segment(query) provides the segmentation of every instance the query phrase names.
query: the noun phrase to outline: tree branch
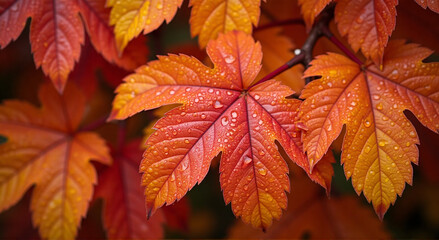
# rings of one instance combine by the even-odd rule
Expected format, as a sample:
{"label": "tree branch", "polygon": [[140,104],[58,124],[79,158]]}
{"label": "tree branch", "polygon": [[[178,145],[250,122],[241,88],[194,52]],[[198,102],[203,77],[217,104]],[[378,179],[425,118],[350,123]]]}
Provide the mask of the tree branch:
{"label": "tree branch", "polygon": [[[300,50],[300,53],[295,56],[286,63],[275,70],[271,72],[255,83],[253,84],[258,84],[264,82],[273,78],[299,63],[304,65],[306,69],[313,58],[312,52],[317,40],[323,36],[323,29],[329,29],[328,26],[333,17],[334,7],[333,3],[326,7],[319,16],[311,30],[305,42]],[[310,82],[312,79],[307,77],[306,83]]]}

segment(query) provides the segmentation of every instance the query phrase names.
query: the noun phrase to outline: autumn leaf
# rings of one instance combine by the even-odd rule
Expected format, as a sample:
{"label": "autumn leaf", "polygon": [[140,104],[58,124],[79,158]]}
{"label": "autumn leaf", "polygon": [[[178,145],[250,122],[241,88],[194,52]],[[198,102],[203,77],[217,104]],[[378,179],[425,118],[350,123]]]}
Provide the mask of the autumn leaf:
{"label": "autumn leaf", "polygon": [[239,30],[250,34],[252,31],[252,25],[257,25],[259,20],[260,12],[260,0],[232,1],[234,0],[213,0],[209,1],[201,0],[191,0],[189,4],[192,8],[190,20],[191,33],[193,37],[198,36],[199,45],[204,48],[209,41],[217,38],[219,33],[225,33],[232,30]]}
{"label": "autumn leaf", "polygon": [[431,10],[437,13],[439,13],[439,2],[436,0],[415,0],[422,8],[426,9],[427,7]]}
{"label": "autumn leaf", "polygon": [[[290,39],[281,34],[281,28],[271,28],[257,31],[254,34],[255,39],[261,43],[263,55],[262,63],[262,67],[258,77],[262,78],[295,56],[293,52],[295,46],[290,40]],[[302,78],[304,69],[302,65],[297,65],[277,76],[275,79],[281,81],[285,85],[286,85],[296,92],[300,92],[303,88],[306,82]]]}
{"label": "autumn leaf", "polygon": [[311,28],[314,22],[314,20],[320,13],[332,0],[299,0],[298,3],[300,4],[301,8],[301,12],[302,14],[307,27],[309,29]]}
{"label": "autumn leaf", "polygon": [[5,0],[0,2],[0,29],[2,29],[2,33],[0,35],[0,49],[2,49],[8,45],[10,41],[17,39],[26,24],[27,18],[32,15],[33,11],[33,1],[15,0]]}
{"label": "autumn leaf", "polygon": [[337,2],[335,10],[335,17],[340,35],[348,37],[348,41],[355,52],[361,49],[362,53],[368,58],[372,59],[374,63],[380,66],[382,64],[382,60],[384,49],[388,43],[388,39],[395,27],[396,17],[396,6],[399,2],[396,0],[388,0],[384,1],[378,0],[361,0],[357,1],[341,0]]}
{"label": "autumn leaf", "polygon": [[84,27],[79,14],[83,17],[85,25],[95,48],[99,52],[109,61],[114,63],[128,70],[134,69],[146,60],[147,48],[141,40],[137,41],[126,53],[119,57],[116,47],[112,27],[107,24],[108,20],[109,10],[104,8],[105,0],[61,0],[57,1],[45,0],[32,1],[18,0],[10,0],[0,2],[0,29],[6,29],[5,34],[0,35],[0,45],[2,49],[11,41],[18,37],[25,25],[28,17],[32,17],[33,20],[30,27],[30,39],[36,67],[42,67],[43,72],[48,75],[58,90],[62,93],[69,75],[75,64],[79,59],[81,51],[81,46],[84,42]]}
{"label": "autumn leaf", "polygon": [[88,204],[93,192],[93,186],[96,182],[96,173],[94,167],[89,161],[93,159],[105,164],[109,164],[111,159],[104,141],[94,133],[88,132],[82,132],[77,130],[85,108],[85,100],[80,91],[70,84],[61,97],[51,85],[46,84],[40,89],[39,96],[43,108],[37,108],[27,103],[16,100],[5,101],[0,107],[0,135],[7,137],[7,142],[0,145],[0,192],[2,192],[0,200],[0,211],[5,210],[17,202],[29,188],[35,185],[32,195],[31,207],[34,225],[39,227],[41,237],[49,239],[74,239],[77,229],[88,208]]}
{"label": "autumn leaf", "polygon": [[123,1],[107,0],[107,6],[111,7],[110,24],[114,26],[114,32],[116,39],[117,47],[121,53],[129,41],[136,37],[143,31],[144,35],[158,28],[165,19],[168,24],[172,20],[175,15],[177,10],[182,4],[183,0],[127,0]]}
{"label": "autumn leaf", "polygon": [[96,189],[96,198],[104,198],[104,213],[103,218],[108,237],[111,239],[157,239],[163,237],[163,231],[161,226],[164,221],[164,215],[160,212],[147,221],[142,188],[139,183],[141,179],[138,169],[142,154],[140,147],[141,141],[137,140],[129,143],[119,149],[114,149],[112,154],[114,161],[113,165],[104,171],[99,176],[99,184]]}
{"label": "autumn leaf", "polygon": [[75,62],[79,60],[81,46],[84,42],[84,30],[78,13],[79,9],[73,0],[61,0],[57,1],[47,0],[40,0],[32,17],[39,21],[32,21],[30,32],[30,39],[34,56],[35,64],[37,68],[41,66],[44,73],[49,76],[57,89],[61,92],[63,91],[68,75],[73,68]]}
{"label": "autumn leaf", "polygon": [[[250,228],[238,221],[230,230],[229,235],[229,239],[301,239],[305,238],[310,239],[356,239],[360,238],[375,239],[387,239],[391,237],[385,230],[383,226],[380,222],[374,215],[372,211],[364,206],[353,196],[333,196],[329,199],[322,190],[312,183],[306,175],[299,172],[296,166],[292,171],[291,177],[292,191],[288,200],[288,210],[283,217],[264,233]],[[333,159],[326,159],[321,161],[334,161],[331,151],[324,157]]]}
{"label": "autumn leaf", "polygon": [[[261,46],[243,32],[232,31],[209,43],[207,47],[207,52],[215,66],[212,70],[194,58],[182,55],[159,56],[159,59],[137,69],[135,73],[124,78],[125,83],[116,88],[117,95],[113,103],[113,109],[110,119],[124,119],[140,111],[175,103],[183,105],[168,112],[155,125],[156,130],[147,141],[148,148],[141,163],[142,183],[145,188],[146,204],[149,216],[164,204],[169,205],[181,198],[197,183],[201,182],[207,173],[212,159],[221,153],[220,172],[220,180],[226,204],[231,202],[234,215],[242,217],[243,221],[264,229],[271,225],[273,218],[278,219],[287,205],[287,200],[285,191],[289,191],[288,168],[278,151],[275,141],[279,142],[293,161],[308,172],[310,166],[302,151],[300,139],[301,133],[295,121],[296,111],[301,101],[285,98],[293,93],[289,88],[273,80],[250,86],[261,67]],[[327,189],[330,185],[330,179],[325,178],[323,173],[315,171],[309,176]]]}
{"label": "autumn leaf", "polygon": [[301,107],[302,117],[309,130],[304,137],[304,143],[311,165],[315,165],[327,150],[331,143],[340,133],[345,123],[347,128],[343,146],[342,161],[344,165],[345,173],[348,178],[352,177],[352,183],[357,193],[363,192],[367,200],[372,202],[376,212],[382,218],[389,206],[395,202],[397,194],[401,196],[406,183],[412,184],[412,167],[410,163],[418,164],[418,150],[416,144],[420,144],[415,129],[402,112],[409,109],[420,121],[423,125],[436,132],[439,128],[438,116],[439,112],[439,63],[422,63],[423,59],[430,55],[432,51],[414,44],[406,44],[402,41],[394,41],[389,43],[383,58],[383,70],[372,64],[362,67],[342,55],[331,53],[317,57],[305,73],[306,77],[321,75],[321,79],[308,84],[303,92],[301,97],[305,99]]}
{"label": "autumn leaf", "polygon": [[108,61],[114,63],[127,70],[132,70],[144,63],[147,59],[148,50],[145,44],[145,40],[143,36],[135,39],[126,49],[120,56],[117,48],[115,35],[113,34],[114,28],[109,25],[110,9],[105,7],[105,0],[79,0],[78,3],[81,14],[84,20],[85,25],[91,41],[95,49]]}

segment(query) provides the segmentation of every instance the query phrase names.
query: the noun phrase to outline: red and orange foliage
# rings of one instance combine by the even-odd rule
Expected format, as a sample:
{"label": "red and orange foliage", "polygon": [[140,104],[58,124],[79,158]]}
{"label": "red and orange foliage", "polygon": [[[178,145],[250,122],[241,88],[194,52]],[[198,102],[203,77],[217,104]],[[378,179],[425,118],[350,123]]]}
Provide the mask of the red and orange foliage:
{"label": "red and orange foliage", "polygon": [[[436,184],[432,170],[438,167],[432,160],[437,143],[427,143],[418,154],[419,139],[434,139],[439,129],[439,64],[428,57],[434,52],[413,42],[419,41],[437,51],[436,39],[439,1],[349,0],[274,1],[244,0],[187,1],[188,9],[182,0],[0,0],[0,48],[1,71],[7,71],[19,62],[19,48],[10,43],[27,30],[35,64],[53,83],[43,83],[38,93],[41,108],[21,100],[5,100],[0,107],[0,211],[6,210],[23,198],[29,199],[33,225],[38,228],[41,237],[47,239],[74,239],[92,199],[101,199],[102,225],[109,238],[161,238],[170,232],[163,229],[188,230],[191,209],[186,202],[174,204],[205,179],[213,159],[219,159],[219,181],[225,203],[230,203],[233,214],[258,230],[246,230],[242,223],[232,227],[231,237],[372,237],[390,237],[379,221],[404,190],[407,183],[413,184],[413,165],[425,160],[430,169],[422,168],[422,174]],[[379,218],[374,216],[352,196],[344,195],[337,184],[331,201],[324,193],[330,195],[334,158],[330,147],[337,138],[341,143],[341,164],[356,193],[371,202]],[[162,39],[173,18],[186,24],[185,35],[199,38],[195,53],[177,46],[192,46],[187,41]],[[147,62],[148,49],[143,36],[153,32],[149,38],[159,50],[168,49],[186,54],[169,54]],[[24,84],[1,84],[30,96],[37,90]],[[163,107],[161,118],[138,112]],[[151,125],[142,147],[138,136],[147,124]],[[413,125],[417,121],[424,127],[418,133]],[[208,59],[197,59],[191,56],[202,56],[205,47]],[[35,77],[32,73],[20,74],[21,78]],[[330,41],[316,42],[324,34]],[[322,55],[312,54],[314,46],[317,52],[330,52]],[[394,34],[407,40],[394,40]],[[79,236],[87,236],[86,228]],[[126,76],[124,71],[135,71]]]}

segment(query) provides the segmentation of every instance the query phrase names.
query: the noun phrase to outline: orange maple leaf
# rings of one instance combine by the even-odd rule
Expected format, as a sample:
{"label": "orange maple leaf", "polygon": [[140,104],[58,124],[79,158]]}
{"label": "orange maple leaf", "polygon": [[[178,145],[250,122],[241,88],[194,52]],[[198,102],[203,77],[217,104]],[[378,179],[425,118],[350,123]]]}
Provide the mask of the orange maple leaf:
{"label": "orange maple leaf", "polygon": [[163,237],[163,230],[161,225],[164,223],[164,217],[161,211],[151,219],[147,220],[142,189],[139,183],[141,179],[138,171],[138,167],[142,154],[140,140],[136,140],[128,143],[118,149],[113,149],[112,154],[114,161],[111,167],[99,174],[99,184],[96,189],[95,198],[104,198],[104,205],[103,220],[109,239],[158,239]]}
{"label": "orange maple leaf", "polygon": [[259,20],[260,10],[260,0],[232,1],[234,0],[214,0],[210,1],[198,0],[191,0],[189,5],[192,7],[191,15],[190,19],[191,33],[193,37],[199,35],[199,45],[204,48],[209,41],[217,38],[219,33],[225,33],[232,30],[239,30],[250,34],[252,31],[252,25],[257,25]]}
{"label": "orange maple leaf", "polygon": [[[154,108],[164,105],[179,103],[183,105],[168,112],[155,126],[157,130],[147,141],[148,148],[145,152],[140,168],[143,173],[142,184],[145,188],[146,204],[149,215],[165,204],[171,204],[182,197],[197,183],[201,182],[207,173],[212,159],[221,152],[220,179],[226,204],[231,202],[234,215],[242,217],[243,221],[264,229],[271,225],[273,217],[278,219],[287,205],[287,200],[285,191],[289,191],[288,168],[278,151],[275,141],[279,142],[294,162],[308,172],[309,165],[301,146],[301,131],[296,125],[295,118],[299,100],[285,98],[294,92],[274,80],[251,86],[261,66],[261,46],[243,32],[232,31],[209,43],[207,47],[207,52],[214,64],[214,68],[208,68],[196,59],[183,55],[160,56],[159,59],[137,69],[136,73],[127,76],[124,83],[117,88],[117,95],[113,103],[112,119],[124,119],[140,111]],[[331,179],[317,170],[310,177],[324,187],[329,189]]]}
{"label": "orange maple leaf", "polygon": [[84,27],[79,14],[80,13],[83,18],[93,44],[97,51],[101,53],[107,60],[116,64],[128,70],[132,70],[146,60],[146,47],[142,44],[136,43],[134,47],[121,57],[118,56],[112,27],[108,26],[108,9],[104,8],[105,0],[60,0],[56,1],[48,0],[37,0],[33,1],[23,0],[9,0],[0,2],[0,25],[2,32],[0,39],[0,45],[2,49],[12,40],[16,39],[22,31],[29,16],[35,20],[31,22],[30,31],[30,40],[36,66],[41,67],[44,73],[48,75],[58,90],[62,92],[68,77],[80,55],[81,50],[81,46],[84,42]]}
{"label": "orange maple leaf", "polygon": [[348,41],[354,51],[358,51],[360,49],[365,56],[372,59],[376,65],[381,66],[384,49],[388,43],[388,39],[395,27],[396,19],[396,6],[399,2],[396,0],[383,1],[375,0],[359,0],[355,1],[345,0],[341,0],[337,2],[335,10],[335,21],[337,22],[338,30],[342,36],[348,36]]}
{"label": "orange maple leaf", "polygon": [[77,229],[88,208],[88,204],[93,192],[93,186],[96,182],[96,173],[94,167],[89,161],[93,159],[105,164],[109,164],[111,159],[104,141],[95,133],[76,131],[84,113],[85,100],[80,91],[70,84],[61,97],[51,85],[46,84],[40,89],[39,96],[43,107],[39,109],[25,102],[14,100],[5,101],[0,107],[0,135],[6,137],[7,142],[0,145],[0,192],[2,192],[0,199],[0,212],[16,203],[31,186],[35,185],[32,196],[31,208],[33,213],[33,223],[38,226],[42,237],[50,239],[74,239]]}
{"label": "orange maple leaf", "polygon": [[397,194],[401,196],[406,183],[412,184],[412,169],[411,162],[417,164],[418,160],[418,150],[415,144],[419,143],[415,129],[402,112],[406,109],[410,110],[425,126],[434,131],[439,130],[439,63],[422,63],[423,59],[430,55],[432,51],[414,44],[406,44],[402,41],[393,41],[387,46],[383,60],[383,70],[372,64],[362,67],[342,55],[331,53],[319,56],[312,62],[312,66],[304,73],[306,77],[321,75],[321,79],[308,84],[300,96],[305,99],[301,107],[302,117],[309,129],[304,137],[305,150],[307,151],[311,166],[317,163],[327,150],[331,143],[340,133],[345,123],[347,130],[344,140],[341,160],[344,164],[345,172],[348,178],[352,177],[352,183],[357,193],[363,192],[368,201],[372,201],[376,212],[382,218],[389,206],[395,202]]}

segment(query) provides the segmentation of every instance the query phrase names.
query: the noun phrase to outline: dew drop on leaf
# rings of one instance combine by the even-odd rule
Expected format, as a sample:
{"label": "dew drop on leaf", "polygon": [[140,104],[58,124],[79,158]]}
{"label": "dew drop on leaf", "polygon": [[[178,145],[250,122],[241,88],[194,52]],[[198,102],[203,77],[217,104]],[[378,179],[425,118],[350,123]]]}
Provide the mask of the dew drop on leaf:
{"label": "dew drop on leaf", "polygon": [[215,100],[214,107],[214,108],[218,109],[223,107],[223,103],[222,105],[220,101],[219,103],[218,99],[216,102]]}
{"label": "dew drop on leaf", "polygon": [[242,168],[244,168],[248,166],[252,161],[252,158],[248,156],[245,156],[243,161]]}
{"label": "dew drop on leaf", "polygon": [[363,123],[365,127],[370,127],[371,126],[371,122],[367,119],[366,120],[365,119]]}
{"label": "dew drop on leaf", "polygon": [[229,64],[233,63],[235,60],[235,59],[232,55],[228,55],[230,56],[225,57],[225,62]]}
{"label": "dew drop on leaf", "polygon": [[221,124],[224,126],[226,126],[228,123],[229,122],[227,117],[223,117],[221,120]]}
{"label": "dew drop on leaf", "polygon": [[267,170],[264,168],[259,168],[258,170],[259,174],[262,174],[260,175],[265,176],[267,174]]}

